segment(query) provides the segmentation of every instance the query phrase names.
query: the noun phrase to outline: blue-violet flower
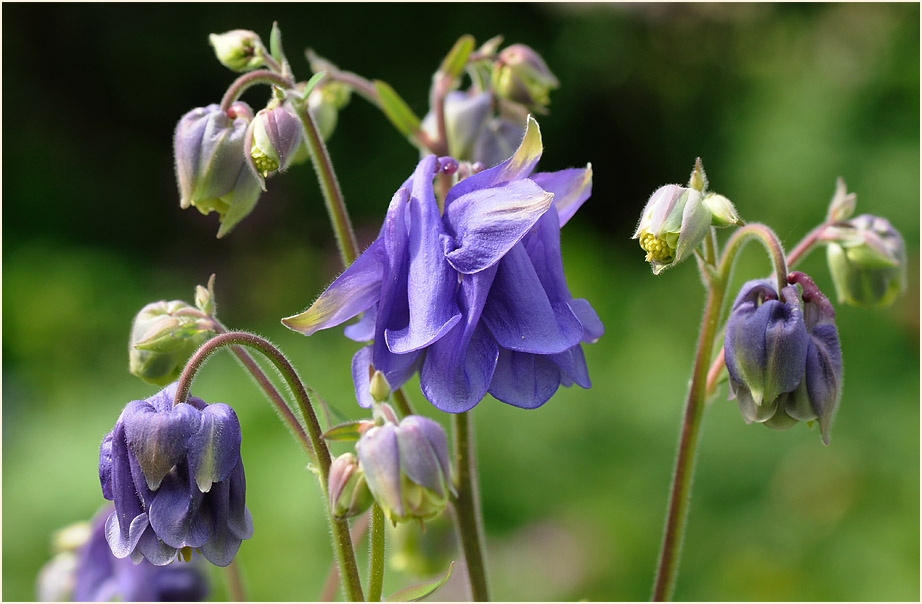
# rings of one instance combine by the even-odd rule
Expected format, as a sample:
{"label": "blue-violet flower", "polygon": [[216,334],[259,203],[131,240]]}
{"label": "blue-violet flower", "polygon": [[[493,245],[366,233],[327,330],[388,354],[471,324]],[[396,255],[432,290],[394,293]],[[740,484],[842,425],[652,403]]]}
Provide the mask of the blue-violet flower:
{"label": "blue-violet flower", "polygon": [[176,383],[147,399],[130,402],[122,412],[113,429],[103,440],[100,450],[99,475],[104,498],[114,502],[115,509],[106,522],[106,536],[113,554],[118,558],[130,556],[135,563],[144,558],[156,565],[164,565],[175,559],[179,553],[188,554],[191,548],[197,549],[213,564],[224,567],[231,562],[242,541],[252,536],[252,519],[245,505],[246,484],[240,451],[241,433],[236,413],[226,404],[209,404],[191,395],[187,402],[173,405]]}
{"label": "blue-violet flower", "polygon": [[587,300],[571,298],[563,272],[559,230],[591,194],[591,167],[531,175],[543,149],[537,122],[530,118],[523,139],[515,153],[503,163],[463,179],[448,191],[442,215],[434,197],[432,179],[444,162],[433,156],[426,157],[393,197],[378,238],[304,313],[282,320],[286,326],[307,335],[336,325],[364,312],[361,321],[346,328],[346,336],[357,341],[375,340],[353,357],[353,376],[360,405],[370,407],[369,366],[382,372],[393,389],[399,387],[418,370],[423,395],[440,410],[456,413],[473,408],[488,392],[501,401],[523,408],[536,408],[548,400],[561,384],[591,386],[580,343],[596,341],[605,329]]}

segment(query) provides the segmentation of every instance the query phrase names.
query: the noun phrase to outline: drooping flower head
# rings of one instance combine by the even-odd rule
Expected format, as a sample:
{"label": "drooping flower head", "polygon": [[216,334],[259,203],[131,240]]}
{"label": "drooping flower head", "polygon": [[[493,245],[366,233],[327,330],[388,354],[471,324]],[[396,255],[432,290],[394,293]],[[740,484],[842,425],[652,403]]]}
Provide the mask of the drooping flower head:
{"label": "drooping flower head", "polygon": [[243,150],[245,135],[253,116],[252,108],[242,102],[235,102],[226,113],[216,104],[194,109],[183,116],[177,126],[174,135],[174,149],[176,173],[180,192],[180,204],[183,209],[194,206],[204,215],[216,210],[221,218],[218,238],[227,233],[255,207],[260,194],[260,184],[255,174],[246,167]]}
{"label": "drooping flower head", "polygon": [[516,153],[498,165],[463,179],[449,191],[441,214],[434,195],[432,179],[439,169],[456,162],[427,156],[393,197],[378,239],[304,313],[282,320],[286,326],[307,335],[339,324],[363,312],[362,320],[346,328],[346,335],[357,341],[375,340],[353,357],[353,373],[357,398],[364,407],[372,405],[368,393],[369,367],[381,371],[394,389],[419,370],[423,394],[436,407],[447,412],[466,412],[489,392],[506,403],[525,408],[539,407],[563,384],[590,385],[580,344],[600,338],[604,328],[589,303],[571,296],[564,279],[558,230],[591,194],[591,167],[531,175],[543,149],[537,123],[531,118]]}
{"label": "drooping flower head", "polygon": [[252,520],[245,504],[246,485],[240,450],[241,435],[239,423],[233,409],[223,404],[210,405],[191,395],[187,402],[173,405],[176,383],[149,398],[129,403],[100,447],[99,474],[104,498],[114,502],[115,509],[106,521],[106,536],[112,552],[118,559],[130,556],[135,563],[145,559],[157,566],[171,562],[182,552],[184,556],[193,548],[198,550],[213,564],[225,566],[231,562],[242,541],[252,536]]}
{"label": "drooping flower head", "polygon": [[82,522],[64,529],[55,540],[56,555],[40,572],[37,586],[38,600],[43,601],[155,601],[202,601],[208,595],[209,587],[206,574],[201,566],[202,558],[194,553],[188,563],[155,566],[144,560],[135,565],[129,558],[117,559],[108,546],[105,530],[106,520],[113,509],[110,503],[98,513],[90,523]]}
{"label": "drooping flower head", "polygon": [[[842,369],[841,355],[832,306],[804,273],[792,272],[788,278],[789,285],[779,294],[770,282],[762,280],[751,281],[745,284],[736,299],[727,322],[724,345],[725,361],[729,376],[731,398],[736,398],[742,415],[747,422],[758,422],[775,429],[788,429],[798,421],[818,420],[823,441],[828,444],[829,430],[840,392]],[[794,285],[799,283],[803,291],[800,295]]]}
{"label": "drooping flower head", "polygon": [[193,313],[194,308],[182,300],[155,302],[145,305],[133,319],[129,344],[129,371],[146,382],[163,386],[179,378],[186,362],[203,343],[215,335],[213,323]]}

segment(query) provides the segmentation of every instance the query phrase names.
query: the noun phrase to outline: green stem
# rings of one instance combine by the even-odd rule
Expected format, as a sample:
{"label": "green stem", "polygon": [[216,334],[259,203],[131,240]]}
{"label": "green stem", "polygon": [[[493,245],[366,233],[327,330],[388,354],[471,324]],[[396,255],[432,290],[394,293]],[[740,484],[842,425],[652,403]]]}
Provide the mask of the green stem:
{"label": "green stem", "polygon": [[292,88],[293,84],[290,79],[268,70],[257,70],[245,74],[236,79],[226,91],[220,106],[222,110],[226,112],[235,101],[242,95],[244,91],[253,86],[261,84],[266,84],[275,86],[284,89]]}
{"label": "green stem", "polygon": [[674,473],[671,488],[664,535],[652,597],[653,601],[665,601],[670,599],[674,590],[690,498],[696,451],[700,438],[700,430],[706,393],[710,360],[728,283],[735,258],[744,244],[752,239],[758,239],[766,248],[772,260],[780,290],[786,283],[787,269],[783,250],[776,236],[768,227],[756,223],[739,228],[728,241],[721,258],[718,270],[710,281],[705,311],[700,331],[691,384],[687,396]]}
{"label": "green stem", "polygon": [[313,457],[319,469],[318,478],[321,484],[332,534],[334,548],[346,597],[354,602],[364,600],[347,521],[336,520],[330,509],[327,484],[331,458],[328,447],[322,437],[322,431],[309,396],[297,373],[285,356],[268,341],[256,335],[244,332],[229,332],[215,337],[204,344],[187,363],[178,383],[174,404],[183,402],[187,399],[193,378],[198,370],[209,356],[224,347],[237,345],[250,347],[262,353],[276,366],[294,395],[304,418],[310,442],[315,453]]}
{"label": "green stem", "polygon": [[470,411],[453,415],[455,456],[457,463],[457,476],[455,506],[455,518],[463,552],[466,560],[473,601],[482,602],[489,601],[484,542],[474,447],[473,429]]}
{"label": "green stem", "polygon": [[398,388],[393,394],[393,400],[402,418],[413,414],[413,410],[407,397],[402,388]]}
{"label": "green stem", "polygon": [[328,151],[308,110],[306,101],[292,103],[302,124],[304,135],[321,190],[344,265],[348,267],[361,253],[349,218],[344,199]]}
{"label": "green stem", "polygon": [[240,566],[236,558],[228,565],[226,574],[228,586],[228,596],[230,601],[239,602],[243,602],[248,601]]}
{"label": "green stem", "polygon": [[370,544],[368,595],[368,602],[380,602],[382,595],[384,572],[385,548],[385,516],[380,507],[375,503],[372,507],[371,529],[369,538]]}

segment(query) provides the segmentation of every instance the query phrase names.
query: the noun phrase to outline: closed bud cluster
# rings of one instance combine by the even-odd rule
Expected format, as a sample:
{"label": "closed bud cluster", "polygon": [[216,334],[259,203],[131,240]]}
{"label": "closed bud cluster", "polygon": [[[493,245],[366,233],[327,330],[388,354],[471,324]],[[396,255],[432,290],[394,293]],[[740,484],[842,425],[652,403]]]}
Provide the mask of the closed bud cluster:
{"label": "closed bud cluster", "polygon": [[340,518],[347,518],[359,515],[368,509],[374,500],[365,480],[364,473],[355,457],[352,453],[347,452],[335,459],[330,466],[328,485],[330,503],[330,507],[335,517]]}
{"label": "closed bud cluster", "polygon": [[179,377],[186,362],[197,349],[215,334],[213,323],[194,308],[182,300],[153,302],[143,307],[133,320],[129,345],[129,372],[147,382],[158,385],[166,385]]}
{"label": "closed bud cluster", "polygon": [[651,196],[643,210],[639,224],[633,236],[646,253],[645,261],[650,262],[655,275],[673,266],[691,255],[693,251],[706,238],[711,226],[719,227],[743,224],[733,204],[725,197],[706,190],[707,180],[699,160],[692,174],[688,188],[677,185],[666,185],[656,190]]}
{"label": "closed bud cluster", "polygon": [[426,520],[433,518],[443,511],[454,488],[451,478],[447,440],[444,430],[437,422],[421,416],[411,415],[397,423],[392,412],[376,413],[379,424],[364,432],[356,445],[356,452],[368,486],[377,503],[394,524],[415,519]]}
{"label": "closed bud cluster", "polygon": [[174,152],[180,196],[180,204],[183,209],[194,206],[204,215],[216,210],[221,218],[218,238],[227,233],[254,208],[260,194],[259,179],[245,166],[244,139],[253,114],[249,106],[241,102],[235,102],[226,113],[216,104],[192,110],[182,117],[174,132]]}
{"label": "closed bud cluster", "polygon": [[222,34],[210,34],[209,41],[215,52],[217,59],[226,67],[237,72],[245,72],[264,66],[263,45],[258,35],[250,30],[230,30]]}
{"label": "closed bud cluster", "polygon": [[[828,445],[831,422],[838,404],[842,380],[842,359],[832,306],[807,275],[793,271],[788,277],[789,286],[778,293],[769,281],[750,281],[744,285],[735,301],[726,327],[724,348],[732,398],[736,398],[742,415],[747,422],[758,422],[775,429],[788,429],[799,421],[818,421],[823,442]],[[801,285],[801,294],[796,290],[795,284]]]}
{"label": "closed bud cluster", "polygon": [[543,113],[550,101],[548,92],[559,87],[559,82],[539,54],[526,45],[514,44],[501,51],[493,68],[492,81],[496,93],[501,97]]}
{"label": "closed bud cluster", "polygon": [[885,218],[864,214],[842,223],[834,224],[826,228],[820,238],[827,242],[827,259],[839,301],[855,306],[870,307],[882,307],[890,305],[906,286],[906,252],[905,243],[899,232]]}
{"label": "closed bud cluster", "polygon": [[303,134],[301,121],[286,104],[260,110],[250,124],[246,134],[243,152],[246,159],[258,178],[261,186],[265,191],[265,179],[272,173],[285,171],[292,163],[302,143]]}

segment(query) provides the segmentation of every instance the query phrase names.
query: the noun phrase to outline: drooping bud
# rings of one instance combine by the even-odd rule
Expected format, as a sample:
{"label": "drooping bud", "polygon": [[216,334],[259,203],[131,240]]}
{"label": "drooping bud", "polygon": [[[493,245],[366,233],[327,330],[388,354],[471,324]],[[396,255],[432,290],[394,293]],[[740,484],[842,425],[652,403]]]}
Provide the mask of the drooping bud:
{"label": "drooping bud", "polygon": [[827,227],[820,238],[828,243],[827,259],[839,301],[862,307],[886,307],[906,288],[906,252],[905,243],[899,232],[886,219],[864,214],[845,222]]}
{"label": "drooping bud", "polygon": [[265,191],[265,179],[271,174],[285,171],[292,163],[302,142],[303,133],[301,121],[286,104],[261,110],[256,114],[247,131],[244,144],[244,154],[250,166],[259,179],[260,185]]}
{"label": "drooping bud", "polygon": [[203,319],[195,309],[183,301],[176,300],[155,302],[145,306],[135,317],[133,321],[129,346],[129,371],[147,382],[158,385],[165,385],[178,378],[187,360],[202,344],[215,335],[214,325],[209,319]]}
{"label": "drooping bud", "polygon": [[330,466],[328,485],[329,489],[330,507],[334,515],[338,518],[347,518],[356,516],[368,509],[373,502],[373,498],[365,480],[364,474],[355,457],[352,453],[347,452],[335,459]]}
{"label": "drooping bud", "polygon": [[237,72],[245,72],[264,66],[263,51],[264,47],[259,37],[255,32],[237,29],[229,31],[222,34],[209,34],[209,42],[214,49],[217,59],[226,67]]}
{"label": "drooping bud", "polygon": [[494,66],[492,81],[496,93],[501,97],[526,106],[543,114],[550,101],[548,92],[559,87],[559,82],[539,55],[530,47],[520,44],[514,44],[501,51]]}
{"label": "drooping bud", "polygon": [[819,421],[822,440],[828,445],[830,424],[839,400],[842,372],[841,354],[832,306],[808,276],[795,271],[788,276],[788,283],[801,285],[802,294],[794,286],[784,288],[779,296],[768,281],[750,281],[744,285],[733,306],[726,328],[724,348],[732,398],[736,398],[742,415],[747,422],[758,422],[774,429],[788,429],[799,421]]}
{"label": "drooping bud", "polygon": [[[492,95],[487,92],[472,94],[461,91],[454,91],[447,94],[444,101],[444,116],[449,155],[461,161],[472,161],[476,159],[473,154],[476,142],[484,131],[491,116],[492,108]],[[435,113],[431,111],[422,120],[421,127],[430,137],[437,138],[438,132]]]}
{"label": "drooping bud", "polygon": [[645,260],[651,263],[655,275],[680,262],[691,255],[696,247],[705,239],[711,226],[726,226],[743,224],[733,204],[725,197],[706,190],[708,183],[699,157],[692,173],[688,188],[677,185],[667,185],[659,188],[651,196],[643,210],[639,224],[632,238],[639,240],[640,245],[647,253]]}
{"label": "drooping bud", "polygon": [[259,197],[259,181],[246,166],[243,153],[245,136],[253,115],[251,109],[244,103],[236,101],[226,113],[216,104],[190,111],[180,121],[174,133],[174,150],[177,178],[180,194],[180,204],[183,209],[194,206],[204,215],[216,210],[222,219],[217,237],[222,237],[253,209]]}
{"label": "drooping bud", "polygon": [[425,520],[433,518],[443,511],[454,488],[451,479],[447,440],[443,429],[439,424],[425,417],[412,415],[406,417],[398,424],[390,420],[365,431],[355,447],[369,488],[379,506],[394,523],[416,519]]}

